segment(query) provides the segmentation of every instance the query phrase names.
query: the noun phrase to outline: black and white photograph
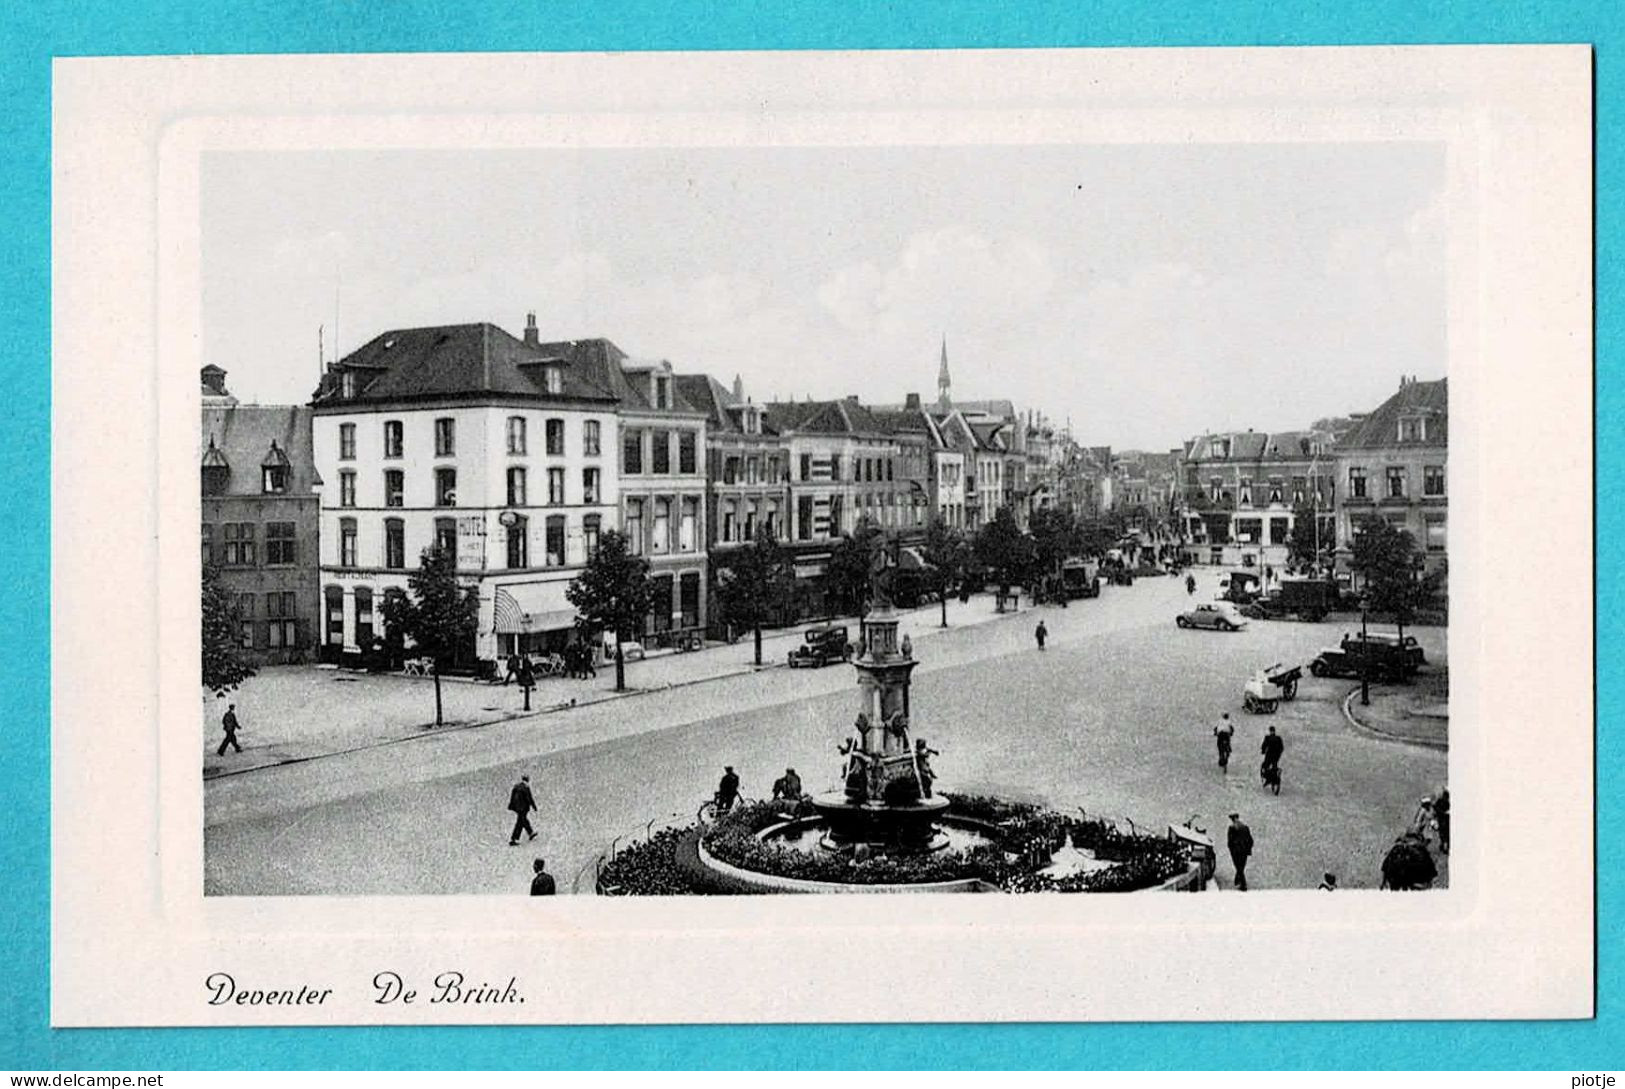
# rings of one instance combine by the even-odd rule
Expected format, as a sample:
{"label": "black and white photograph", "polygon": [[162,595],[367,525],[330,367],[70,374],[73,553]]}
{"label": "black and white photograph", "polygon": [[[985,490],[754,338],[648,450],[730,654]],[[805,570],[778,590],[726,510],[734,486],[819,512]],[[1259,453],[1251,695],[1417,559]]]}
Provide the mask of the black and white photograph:
{"label": "black and white photograph", "polygon": [[[110,184],[152,235],[82,234],[87,256],[125,246],[148,295],[155,356],[122,420],[58,372],[57,411],[106,417],[68,460],[81,493],[150,504],[153,558],[151,682],[59,689],[58,812],[128,770],[128,805],[114,841],[65,831],[56,872],[84,906],[95,859],[126,852],[153,908],[120,948],[199,1000],[163,1003],[159,1023],[301,1023],[328,1009],[237,1009],[236,994],[315,994],[340,969],[371,987],[336,985],[343,1015],[362,1022],[433,1018],[394,999],[444,970],[496,1004],[460,1016],[511,1021],[846,1019],[856,1003],[898,1002],[882,1020],[1553,1016],[1589,1002],[1590,690],[1589,167],[1583,55],[1556,48],[734,55],[297,58],[65,66],[59,168],[65,205],[108,148],[158,165]],[[89,256],[63,266],[61,351],[118,370],[93,319],[112,273]],[[82,986],[95,949],[82,905],[59,920],[69,1019],[140,1016]],[[114,625],[88,550],[59,581],[63,633]],[[766,957],[794,970],[697,1001],[683,983]],[[161,71],[153,122],[119,129],[115,90]],[[151,723],[116,750],[85,745],[92,722],[133,707]],[[1496,986],[1464,962],[1493,949]],[[1574,617],[1561,633],[1529,626],[1535,614]],[[152,481],[120,491],[123,457]],[[1527,939],[1560,914],[1562,939]]]}
{"label": "black and white photograph", "polygon": [[1445,355],[1445,149],[1415,141],[1319,144],[209,154],[203,161],[202,582],[206,892],[217,895],[525,893],[638,895],[884,891],[1075,892],[1429,889],[1449,884],[1449,383]]}

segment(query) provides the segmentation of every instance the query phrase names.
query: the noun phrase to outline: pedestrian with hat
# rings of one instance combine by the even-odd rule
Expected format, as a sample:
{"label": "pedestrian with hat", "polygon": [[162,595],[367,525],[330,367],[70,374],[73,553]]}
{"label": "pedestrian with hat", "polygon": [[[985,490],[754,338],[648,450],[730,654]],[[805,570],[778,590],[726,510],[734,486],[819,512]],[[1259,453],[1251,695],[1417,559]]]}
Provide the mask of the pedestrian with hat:
{"label": "pedestrian with hat", "polygon": [[1232,860],[1235,876],[1235,890],[1240,891],[1247,891],[1248,887],[1245,871],[1248,860],[1254,849],[1254,840],[1250,829],[1241,819],[1239,813],[1233,812],[1228,815],[1231,823],[1227,831],[1227,846]]}
{"label": "pedestrian with hat", "polygon": [[520,780],[511,790],[508,809],[515,814],[515,822],[510,838],[510,846],[518,845],[520,832],[527,832],[530,840],[534,840],[537,835],[531,825],[528,814],[538,808],[529,784],[528,775],[522,775]]}

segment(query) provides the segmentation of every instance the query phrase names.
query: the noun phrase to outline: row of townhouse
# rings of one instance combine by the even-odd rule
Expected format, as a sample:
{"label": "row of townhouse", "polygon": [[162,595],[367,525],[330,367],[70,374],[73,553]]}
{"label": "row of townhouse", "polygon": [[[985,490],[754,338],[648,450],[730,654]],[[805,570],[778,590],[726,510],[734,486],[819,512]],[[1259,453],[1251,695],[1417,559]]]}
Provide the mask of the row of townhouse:
{"label": "row of townhouse", "polygon": [[1182,485],[1177,499],[1186,560],[1191,563],[1279,568],[1287,565],[1291,535],[1299,518],[1314,518],[1314,545],[1340,569],[1347,569],[1354,537],[1363,521],[1376,516],[1410,532],[1422,548],[1425,566],[1430,570],[1445,562],[1447,554],[1448,380],[1422,382],[1407,376],[1396,393],[1371,412],[1318,422],[1309,430],[1285,432],[1216,432],[1195,437],[1182,450],[1178,469]]}
{"label": "row of townhouse", "polygon": [[328,661],[357,661],[381,638],[383,595],[407,583],[425,549],[445,548],[480,599],[476,636],[460,655],[464,665],[513,653],[557,650],[571,639],[576,614],[565,593],[609,529],[618,529],[649,562],[656,592],[647,633],[707,627],[717,574],[740,547],[764,531],[787,544],[806,589],[799,610],[820,612],[819,577],[836,544],[866,519],[912,551],[933,518],[973,531],[1008,503],[1025,519],[1032,482],[1049,479],[1054,455],[1035,417],[1021,418],[1006,401],[955,405],[924,406],[914,394],[902,405],[868,409],[856,399],[759,403],[705,374],[676,374],[668,361],[632,358],[607,339],[542,342],[531,314],[519,338],[490,323],[387,330],[329,366],[308,406],[237,406],[217,366],[203,369],[203,559],[230,585],[244,648],[262,660],[296,659],[314,651]]}

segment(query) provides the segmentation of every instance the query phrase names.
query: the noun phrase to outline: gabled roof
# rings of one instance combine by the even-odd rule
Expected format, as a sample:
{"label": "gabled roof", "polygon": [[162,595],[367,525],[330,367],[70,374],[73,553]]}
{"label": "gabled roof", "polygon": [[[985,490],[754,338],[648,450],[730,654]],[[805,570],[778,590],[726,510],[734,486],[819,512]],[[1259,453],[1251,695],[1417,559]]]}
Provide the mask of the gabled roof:
{"label": "gabled roof", "polygon": [[572,370],[577,368],[594,383],[608,391],[622,407],[642,411],[704,412],[704,405],[691,405],[682,395],[673,375],[672,406],[668,409],[656,409],[650,400],[647,389],[643,384],[631,381],[627,372],[627,364],[638,370],[667,365],[662,361],[634,360],[612,342],[602,337],[573,341],[540,343],[534,350],[568,360]]}
{"label": "gabled roof", "polygon": [[1392,396],[1350,430],[1336,446],[1339,451],[1358,448],[1370,448],[1402,445],[1398,441],[1399,419],[1412,414],[1428,418],[1426,442],[1414,445],[1442,446],[1448,443],[1448,401],[1447,378],[1433,381],[1408,381]]}
{"label": "gabled roof", "polygon": [[970,413],[981,413],[1007,420],[1016,419],[1016,412],[1012,401],[1008,399],[974,400],[964,400],[954,399],[953,406],[963,412]]}
{"label": "gabled roof", "polygon": [[[489,322],[395,330],[380,334],[339,361],[318,390],[315,404],[339,402],[341,372],[354,371],[360,386],[355,397],[343,403],[356,403],[484,394],[547,397],[569,400],[606,400],[615,392],[603,381],[598,368],[583,368],[572,356],[550,345],[530,346]],[[561,393],[552,395],[545,391],[542,362],[563,362]]]}
{"label": "gabled roof", "polygon": [[998,452],[1004,452],[1007,447],[1000,432],[1003,426],[1001,422],[989,421],[985,422],[970,418],[967,422],[979,445],[985,449]]}
{"label": "gabled roof", "polygon": [[200,468],[228,468],[231,472],[225,495],[241,496],[262,494],[261,467],[285,464],[289,469],[288,494],[309,494],[320,480],[313,466],[311,408],[297,405],[238,405],[228,406],[204,406],[201,412]]}
{"label": "gabled roof", "polygon": [[778,433],[799,432],[809,434],[883,434],[884,429],[871,413],[855,400],[836,400],[838,401],[774,402],[766,404],[767,419]]}
{"label": "gabled roof", "polygon": [[[688,405],[706,414],[708,431],[742,434],[739,418],[740,405],[736,403],[730,390],[708,374],[673,375],[675,393]],[[764,412],[762,435],[777,435]]]}

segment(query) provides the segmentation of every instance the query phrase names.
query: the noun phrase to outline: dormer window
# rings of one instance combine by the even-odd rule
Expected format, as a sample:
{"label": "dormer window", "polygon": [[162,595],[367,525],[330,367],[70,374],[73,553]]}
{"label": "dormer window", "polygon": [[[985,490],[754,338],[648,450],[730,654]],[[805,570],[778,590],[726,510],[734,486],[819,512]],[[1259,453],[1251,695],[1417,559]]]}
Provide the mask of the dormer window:
{"label": "dormer window", "polygon": [[671,405],[670,382],[669,376],[655,375],[653,379],[653,400],[655,409],[669,409]]}
{"label": "dormer window", "polygon": [[286,455],[273,439],[270,448],[262,464],[262,493],[267,494],[281,494],[287,492],[289,486],[290,464]]}
{"label": "dormer window", "polygon": [[1426,418],[1422,416],[1405,416],[1400,418],[1398,426],[1398,441],[1404,443],[1426,441]]}
{"label": "dormer window", "polygon": [[562,369],[558,366],[551,365],[544,368],[543,374],[545,391],[550,394],[558,394],[562,392]]}
{"label": "dormer window", "polygon": [[224,455],[216,448],[212,435],[201,463],[201,476],[202,494],[206,496],[218,496],[226,494],[230,473],[229,466]]}
{"label": "dormer window", "polygon": [[354,372],[346,370],[341,372],[340,383],[341,397],[345,399],[353,399],[356,395],[357,390],[356,377]]}

